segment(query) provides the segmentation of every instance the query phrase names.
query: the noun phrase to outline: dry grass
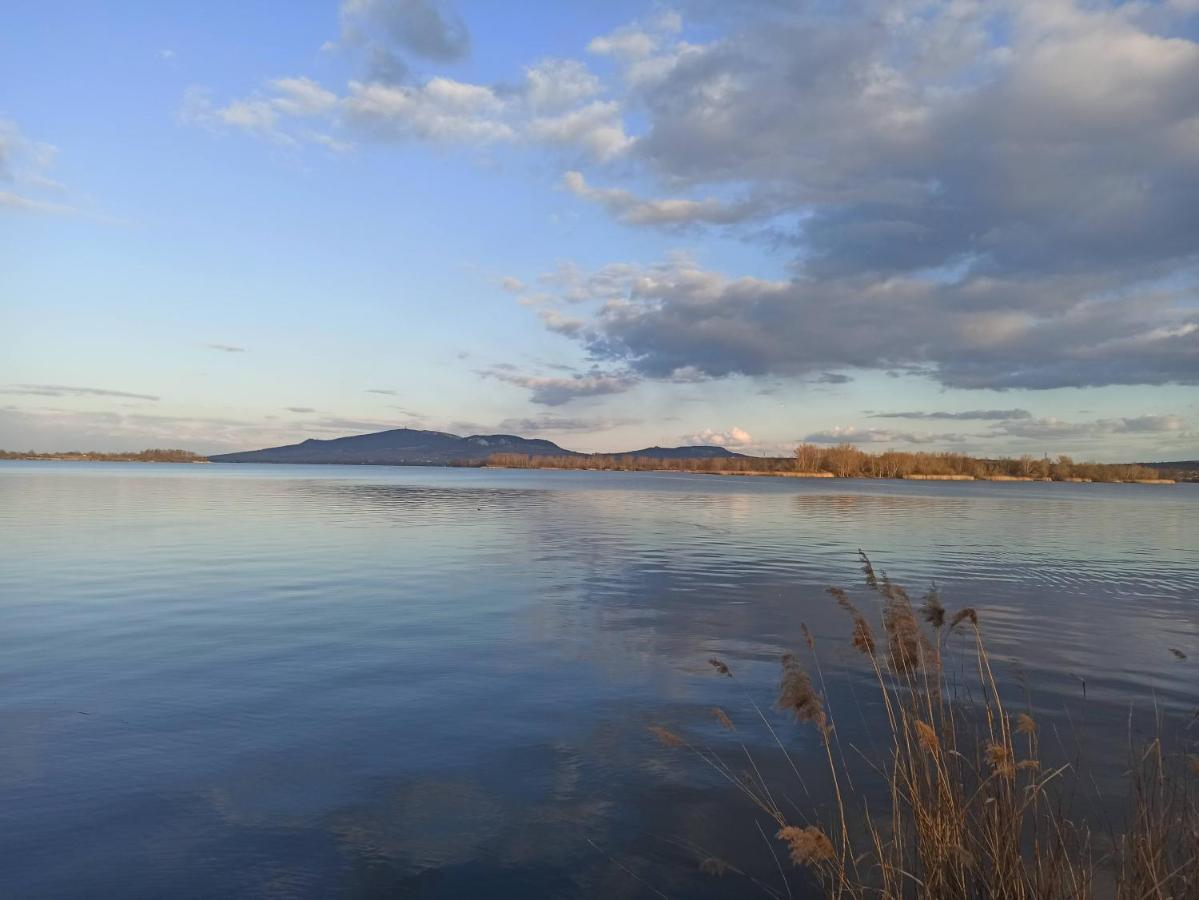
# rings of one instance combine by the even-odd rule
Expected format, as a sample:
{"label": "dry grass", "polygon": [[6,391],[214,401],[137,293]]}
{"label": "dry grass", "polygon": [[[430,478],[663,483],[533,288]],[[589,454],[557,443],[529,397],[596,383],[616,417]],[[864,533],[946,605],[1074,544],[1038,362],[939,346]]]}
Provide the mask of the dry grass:
{"label": "dry grass", "polygon": [[[674,732],[655,731],[664,743],[688,748],[724,777],[773,822],[773,832],[791,860],[835,898],[998,898],[1016,900],[1079,900],[1105,894],[1123,899],[1199,898],[1199,812],[1195,785],[1199,762],[1184,754],[1166,755],[1160,738],[1131,755],[1125,828],[1094,835],[1078,809],[1081,774],[1072,764],[1049,767],[1042,758],[1038,724],[1028,711],[1009,711],[1001,697],[974,608],[949,615],[934,587],[924,598],[918,615],[907,593],[861,555],[866,584],[880,599],[883,641],[876,640],[869,621],[841,588],[829,590],[852,624],[852,644],[868,661],[881,703],[872,750],[841,743],[834,712],[816,685],[823,685],[814,643],[805,629],[812,671],[791,654],[784,656],[776,705],[816,731],[826,765],[832,802],[820,811],[785,799],[786,787],[768,785],[743,744],[752,772],[736,773],[711,748],[698,748]],[[966,642],[967,675],[948,676],[941,656],[952,634]],[[799,770],[763,710],[751,704],[809,796]],[[753,882],[772,896],[791,896],[780,862],[783,893]],[[885,785],[884,792],[853,787],[871,780]],[[734,677],[724,661],[710,661],[720,675]],[[732,731],[730,717],[718,709],[716,719]]]}

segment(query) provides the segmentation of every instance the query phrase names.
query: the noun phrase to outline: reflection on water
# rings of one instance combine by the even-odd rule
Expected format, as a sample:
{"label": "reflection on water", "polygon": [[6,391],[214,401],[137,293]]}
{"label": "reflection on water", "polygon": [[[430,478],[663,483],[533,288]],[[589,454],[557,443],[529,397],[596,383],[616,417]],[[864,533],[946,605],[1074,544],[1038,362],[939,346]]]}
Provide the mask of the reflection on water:
{"label": "reflection on water", "polygon": [[[1192,486],[812,482],[675,475],[326,467],[10,464],[0,466],[0,853],[0,895],[26,897],[150,897],[170,895],[341,896],[725,896],[734,886],[697,874],[694,847],[772,871],[750,812],[718,782],[688,770],[652,743],[645,726],[658,721],[696,727],[711,742],[727,740],[709,720],[710,706],[745,704],[732,685],[712,677],[705,660],[719,653],[760,698],[770,698],[778,653],[795,645],[805,621],[823,646],[830,694],[853,691],[861,673],[843,647],[847,626],[823,588],[855,584],[857,547],[913,588],[936,580],[949,604],[978,606],[1010,689],[1030,692],[1040,715],[1060,715],[1086,680],[1091,723],[1105,728],[1152,695],[1168,710],[1194,708],[1199,654],[1199,492]],[[779,719],[778,726],[804,762],[813,738]]]}

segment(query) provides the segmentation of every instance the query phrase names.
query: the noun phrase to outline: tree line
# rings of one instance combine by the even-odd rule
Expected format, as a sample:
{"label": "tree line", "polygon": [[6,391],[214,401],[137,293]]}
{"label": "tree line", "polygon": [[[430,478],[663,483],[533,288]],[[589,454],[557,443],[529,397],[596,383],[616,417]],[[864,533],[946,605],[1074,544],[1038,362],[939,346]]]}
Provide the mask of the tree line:
{"label": "tree line", "polygon": [[792,457],[753,457],[747,456],[664,459],[641,455],[587,454],[560,456],[499,453],[490,455],[486,465],[509,468],[540,468],[625,471],[668,471],[739,474],[812,475],[870,478],[943,477],[987,479],[1029,479],[1033,480],[1119,482],[1154,480],[1171,477],[1170,473],[1139,465],[1077,462],[1065,454],[1054,458],[1025,455],[1017,458],[984,458],[949,452],[907,452],[890,450],[877,453],[868,452],[848,443],[830,446],[806,443],[798,445]]}
{"label": "tree line", "polygon": [[42,460],[160,462],[183,463],[206,462],[206,457],[181,449],[169,449],[155,448],[132,452],[67,451],[61,452],[40,453],[33,451],[22,452],[0,450],[0,460]]}

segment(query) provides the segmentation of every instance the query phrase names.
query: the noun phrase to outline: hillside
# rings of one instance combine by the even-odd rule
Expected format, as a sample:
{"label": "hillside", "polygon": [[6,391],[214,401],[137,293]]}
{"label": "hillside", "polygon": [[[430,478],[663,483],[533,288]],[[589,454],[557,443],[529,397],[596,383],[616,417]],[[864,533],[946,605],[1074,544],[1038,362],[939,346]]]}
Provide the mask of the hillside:
{"label": "hillside", "polygon": [[209,456],[210,461],[221,463],[361,464],[392,465],[480,465],[494,453],[518,453],[536,456],[563,456],[578,455],[547,440],[528,439],[512,435],[475,435],[464,437],[442,432],[407,429],[396,429],[382,432],[326,440],[310,439],[298,444]]}

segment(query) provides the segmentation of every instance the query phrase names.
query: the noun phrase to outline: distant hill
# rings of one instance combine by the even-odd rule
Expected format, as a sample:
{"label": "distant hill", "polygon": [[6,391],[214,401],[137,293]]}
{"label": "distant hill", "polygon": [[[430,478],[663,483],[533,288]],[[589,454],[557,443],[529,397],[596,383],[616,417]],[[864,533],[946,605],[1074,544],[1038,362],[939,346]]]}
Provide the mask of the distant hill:
{"label": "distant hill", "polygon": [[1199,481],[1199,460],[1150,462],[1140,464],[1181,481]]}
{"label": "distant hill", "polygon": [[[481,465],[493,454],[519,454],[529,456],[588,456],[561,447],[550,441],[503,434],[462,436],[441,432],[412,429],[396,429],[376,433],[325,440],[310,439],[297,444],[252,451],[236,452],[210,456],[209,461],[223,463],[361,464],[392,465]],[[675,448],[653,447],[618,455],[641,456],[658,459],[689,459],[735,457],[742,456],[721,447],[688,446]]]}
{"label": "distant hill", "polygon": [[547,440],[528,439],[512,435],[475,435],[464,437],[442,432],[408,429],[396,429],[382,432],[325,440],[310,439],[297,444],[252,451],[238,452],[209,456],[211,462],[243,463],[345,464],[408,465],[480,465],[493,453],[517,453],[535,456],[563,456],[578,455]]}
{"label": "distant hill", "polygon": [[657,459],[700,459],[723,458],[744,458],[745,454],[738,454],[723,447],[715,446],[693,445],[678,447],[662,447],[656,446],[642,449],[623,454],[611,454],[643,457]]}

